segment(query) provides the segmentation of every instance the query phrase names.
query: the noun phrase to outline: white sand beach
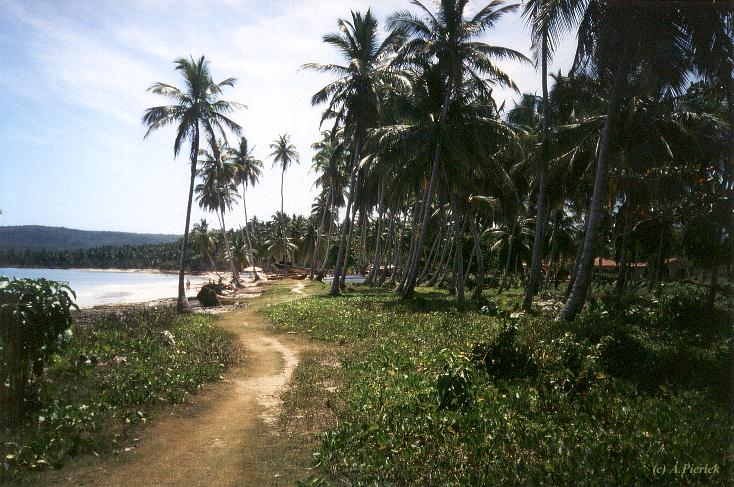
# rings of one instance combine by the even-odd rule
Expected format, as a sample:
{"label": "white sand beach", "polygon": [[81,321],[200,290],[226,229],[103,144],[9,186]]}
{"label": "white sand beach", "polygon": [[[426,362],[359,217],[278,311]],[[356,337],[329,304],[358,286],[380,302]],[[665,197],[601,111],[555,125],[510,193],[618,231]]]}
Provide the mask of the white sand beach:
{"label": "white sand beach", "polygon": [[[0,268],[0,275],[18,278],[42,278],[67,283],[76,294],[76,304],[81,308],[87,308],[99,305],[138,303],[177,297],[178,281],[178,274],[151,270],[72,269],[46,269]],[[187,274],[186,279],[190,281],[190,288],[186,296],[195,297],[200,287],[210,281],[218,282],[220,276],[227,281],[230,276],[223,273]]]}

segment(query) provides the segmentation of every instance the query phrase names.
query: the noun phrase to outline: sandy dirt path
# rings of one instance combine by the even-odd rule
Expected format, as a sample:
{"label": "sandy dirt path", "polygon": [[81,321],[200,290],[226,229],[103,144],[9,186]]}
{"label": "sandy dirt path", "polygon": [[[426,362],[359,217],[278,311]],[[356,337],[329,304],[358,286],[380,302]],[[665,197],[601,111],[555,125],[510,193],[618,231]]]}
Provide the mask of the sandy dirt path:
{"label": "sandy dirt path", "polygon": [[291,485],[295,479],[306,475],[304,465],[293,465],[289,460],[288,436],[275,428],[280,406],[280,395],[298,362],[299,352],[309,347],[307,342],[298,336],[272,333],[268,319],[257,311],[267,304],[304,297],[304,284],[294,282],[288,283],[291,293],[269,299],[267,294],[255,299],[248,308],[223,314],[218,325],[234,333],[245,348],[246,358],[243,365],[229,370],[223,381],[207,388],[194,399],[192,406],[168,415],[161,414],[142,434],[140,441],[129,451],[102,458],[87,456],[75,460],[59,471],[50,472],[35,481],[45,485],[100,486],[249,486]]}

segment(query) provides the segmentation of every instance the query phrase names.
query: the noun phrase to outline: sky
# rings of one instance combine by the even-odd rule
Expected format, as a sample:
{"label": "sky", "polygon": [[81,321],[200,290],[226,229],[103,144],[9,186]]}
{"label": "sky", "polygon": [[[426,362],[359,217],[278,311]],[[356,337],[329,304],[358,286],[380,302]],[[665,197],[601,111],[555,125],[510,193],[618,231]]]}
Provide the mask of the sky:
{"label": "sky", "polygon": [[[329,75],[299,69],[307,62],[339,62],[338,54],[321,40],[323,35],[337,30],[336,20],[370,8],[380,21],[398,9],[411,8],[409,0],[105,0],[26,1],[0,0],[0,211],[0,225],[44,225],[96,230],[183,234],[189,178],[187,151],[173,158],[174,129],[162,129],[145,138],[140,118],[145,108],[168,103],[164,98],[145,91],[154,81],[181,85],[172,60],[184,56],[207,56],[215,81],[237,77],[235,88],[225,90],[222,98],[248,106],[232,115],[266,167],[259,185],[247,192],[248,216],[267,220],[280,206],[280,171],[272,168],[269,145],[281,133],[289,133],[300,154],[300,163],[285,174],[285,212],[308,215],[315,194],[311,144],[319,139],[321,107],[311,107],[310,96],[332,79]],[[519,13],[506,15],[482,40],[491,44],[510,47],[530,56],[529,32]],[[522,92],[540,93],[540,77],[533,65],[500,61]],[[567,38],[559,47],[550,72],[569,69],[573,56],[573,38]],[[240,204],[227,217],[227,226],[238,228],[245,217]],[[204,218],[216,223],[216,217],[198,208],[194,201],[192,223]],[[495,97],[511,106],[518,94],[498,89]],[[470,13],[487,1],[470,3]]]}

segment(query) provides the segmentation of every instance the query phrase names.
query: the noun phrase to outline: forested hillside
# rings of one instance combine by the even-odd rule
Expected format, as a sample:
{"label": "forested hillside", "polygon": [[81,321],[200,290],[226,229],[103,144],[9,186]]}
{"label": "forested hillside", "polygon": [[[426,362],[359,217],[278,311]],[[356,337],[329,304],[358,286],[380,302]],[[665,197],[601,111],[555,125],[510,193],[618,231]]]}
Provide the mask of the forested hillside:
{"label": "forested hillside", "polygon": [[[171,270],[175,269],[178,261],[179,242],[140,245],[106,246],[83,249],[63,249],[59,250],[42,248],[28,249],[6,249],[0,248],[0,267],[64,268],[130,269],[148,269]],[[196,271],[203,269],[200,259],[191,258],[188,269]]]}
{"label": "forested hillside", "polygon": [[46,249],[51,250],[74,249],[81,249],[108,246],[145,245],[175,242],[179,237],[175,235],[161,234],[145,234],[107,231],[92,231],[71,229],[62,227],[52,227],[32,225],[25,226],[0,226],[0,248],[9,249]]}

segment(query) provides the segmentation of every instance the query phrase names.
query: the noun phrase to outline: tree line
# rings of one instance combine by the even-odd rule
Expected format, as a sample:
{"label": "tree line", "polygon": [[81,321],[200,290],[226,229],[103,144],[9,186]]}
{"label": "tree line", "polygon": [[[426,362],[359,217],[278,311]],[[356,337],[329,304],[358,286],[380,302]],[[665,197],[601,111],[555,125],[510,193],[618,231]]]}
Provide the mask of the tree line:
{"label": "tree line", "polygon": [[[81,249],[26,249],[8,248],[0,249],[0,267],[70,268],[125,269],[143,269],[176,270],[179,245],[176,241],[171,243],[136,245],[104,246]],[[189,264],[192,270],[203,270],[197,259],[192,259]]]}
{"label": "tree line", "polygon": [[[304,68],[332,74],[333,80],[311,98],[314,106],[323,106],[323,138],[314,145],[318,193],[308,225],[314,237],[309,260],[300,254],[311,278],[332,271],[331,295],[340,294],[348,267],[369,271],[367,282],[373,286],[388,281],[408,300],[418,284],[448,285],[462,302],[469,284],[477,300],[487,284],[503,289],[520,281],[525,287],[524,308],[529,309],[539,289],[568,276],[567,298],[559,319],[573,320],[588,297],[598,257],[614,257],[616,268],[615,285],[622,294],[636,265],[647,260],[646,274],[653,287],[660,281],[667,257],[685,255],[708,273],[714,294],[723,265],[731,269],[734,177],[732,12],[721,2],[702,5],[590,0],[533,0],[521,8],[532,35],[532,61],[522,53],[483,41],[503,16],[519,11],[521,6],[497,1],[469,8],[465,0],[445,0],[430,8],[417,1],[380,23],[369,10],[338,21],[339,31],[322,39],[344,59],[341,64],[307,64]],[[186,140],[191,143],[191,181],[185,234],[180,255],[183,273],[187,245],[190,209],[195,189],[201,206],[217,211],[225,241],[224,214],[247,187],[258,182],[247,165],[262,167],[249,153],[226,148],[226,131],[241,137],[241,128],[227,116],[239,106],[218,97],[235,80],[213,83],[204,57],[175,61],[186,82],[183,90],[159,82],[150,89],[175,100],[175,105],[150,108],[143,117],[150,132],[171,122],[178,126],[174,149],[177,154]],[[541,94],[526,93],[510,108],[494,99],[495,87],[518,88],[501,64],[510,61],[535,64],[541,79]],[[560,39],[576,30],[577,44],[573,66],[567,73],[547,73]],[[283,172],[299,158],[296,150],[284,135],[273,143],[271,157]],[[296,254],[281,210],[275,252],[286,267]],[[244,225],[245,259],[252,266],[264,257],[248,238],[250,224]],[[232,245],[224,242],[234,280],[238,278]],[[201,135],[209,148],[200,152]]]}

